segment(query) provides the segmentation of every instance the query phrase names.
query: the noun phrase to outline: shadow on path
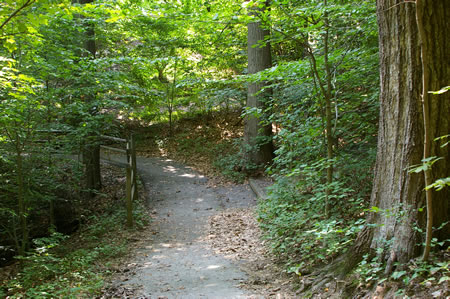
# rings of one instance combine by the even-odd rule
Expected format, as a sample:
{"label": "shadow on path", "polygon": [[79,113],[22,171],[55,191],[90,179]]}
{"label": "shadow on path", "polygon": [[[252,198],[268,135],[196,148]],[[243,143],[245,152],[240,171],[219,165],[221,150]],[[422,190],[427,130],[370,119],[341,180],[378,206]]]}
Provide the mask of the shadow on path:
{"label": "shadow on path", "polygon": [[[157,219],[151,223],[151,228],[154,232],[145,245],[137,250],[134,262],[137,266],[135,273],[130,275],[127,281],[116,281],[115,284],[125,287],[141,288],[141,298],[258,298],[258,296],[250,295],[238,287],[240,283],[246,280],[246,276],[237,265],[221,256],[215,254],[207,248],[201,237],[207,234],[206,227],[208,217],[226,208],[235,207],[247,207],[256,204],[256,199],[249,187],[243,185],[233,186],[229,188],[214,188],[207,185],[207,179],[190,168],[170,160],[162,158],[146,158],[138,157],[138,170],[147,191],[149,200],[148,204],[149,208],[153,209]],[[121,160],[117,155],[109,158],[117,163]]]}

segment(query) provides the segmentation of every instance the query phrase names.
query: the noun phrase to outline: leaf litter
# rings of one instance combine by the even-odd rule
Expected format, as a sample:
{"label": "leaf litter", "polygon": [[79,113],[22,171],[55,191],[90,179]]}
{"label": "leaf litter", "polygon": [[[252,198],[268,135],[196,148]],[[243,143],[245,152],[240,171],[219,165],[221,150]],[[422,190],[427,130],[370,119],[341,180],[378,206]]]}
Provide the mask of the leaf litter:
{"label": "leaf litter", "polygon": [[217,254],[223,255],[226,258],[237,262],[242,270],[247,273],[249,279],[241,283],[240,287],[261,295],[265,298],[298,298],[298,296],[292,288],[293,284],[293,279],[287,275],[277,263],[277,258],[271,254],[264,241],[262,241],[262,233],[255,216],[255,208],[230,208],[208,218],[208,234],[203,238],[209,247]]}

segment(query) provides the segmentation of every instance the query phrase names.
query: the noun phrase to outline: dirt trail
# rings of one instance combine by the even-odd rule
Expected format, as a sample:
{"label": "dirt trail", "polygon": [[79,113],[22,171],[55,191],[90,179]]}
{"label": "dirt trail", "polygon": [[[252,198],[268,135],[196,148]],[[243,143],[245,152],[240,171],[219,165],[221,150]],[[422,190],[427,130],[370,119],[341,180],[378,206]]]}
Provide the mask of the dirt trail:
{"label": "dirt trail", "polygon": [[246,274],[239,269],[238,265],[219,255],[214,254],[206,245],[202,238],[207,234],[206,225],[209,217],[227,208],[234,207],[247,207],[256,204],[256,199],[249,187],[243,185],[226,188],[216,188],[208,186],[207,179],[190,168],[170,160],[162,158],[138,158],[138,167],[149,194],[149,206],[154,212],[156,219],[151,225],[152,232],[149,232],[148,240],[142,248],[137,251],[137,256],[132,264],[136,267],[128,276],[125,281],[117,281],[113,284],[126,288],[139,289],[139,298],[260,298],[260,296],[249,294],[237,286],[246,279]]}

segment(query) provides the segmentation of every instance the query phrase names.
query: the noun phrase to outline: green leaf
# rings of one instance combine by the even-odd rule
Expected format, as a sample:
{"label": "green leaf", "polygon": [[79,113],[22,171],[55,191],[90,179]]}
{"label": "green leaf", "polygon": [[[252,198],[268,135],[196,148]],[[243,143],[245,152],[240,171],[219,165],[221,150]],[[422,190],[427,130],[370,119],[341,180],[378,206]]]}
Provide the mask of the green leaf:
{"label": "green leaf", "polygon": [[449,89],[450,91],[450,86],[447,86],[437,91],[430,91],[427,93],[438,95],[438,94],[442,94],[448,91]]}
{"label": "green leaf", "polygon": [[442,276],[438,282],[438,284],[442,284],[441,283],[446,281],[450,281],[450,277],[448,276],[443,276],[443,278]]}
{"label": "green leaf", "polygon": [[444,178],[438,179],[433,183],[430,185],[426,186],[425,190],[430,190],[428,189],[435,188],[437,192],[438,191],[439,191],[446,187],[450,186],[450,177],[446,177],[448,178]]}
{"label": "green leaf", "polygon": [[391,276],[392,278],[396,280],[397,279],[398,279],[407,273],[406,271],[395,271],[397,272],[393,272]]}
{"label": "green leaf", "polygon": [[6,48],[10,52],[12,52],[16,50],[17,48],[17,46],[14,38],[12,37],[10,37],[6,39],[4,44]]}
{"label": "green leaf", "polygon": [[369,211],[371,212],[378,213],[380,210],[381,209],[375,206],[372,206],[370,210]]}

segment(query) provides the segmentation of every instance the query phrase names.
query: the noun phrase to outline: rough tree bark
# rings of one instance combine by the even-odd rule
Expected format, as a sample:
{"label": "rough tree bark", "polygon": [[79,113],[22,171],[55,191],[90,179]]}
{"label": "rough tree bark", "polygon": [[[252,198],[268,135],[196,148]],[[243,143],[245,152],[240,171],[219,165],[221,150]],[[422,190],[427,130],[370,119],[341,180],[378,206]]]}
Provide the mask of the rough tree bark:
{"label": "rough tree bark", "polygon": [[[246,152],[249,161],[258,164],[265,164],[271,161],[273,157],[272,129],[271,125],[262,125],[260,119],[249,114],[245,119],[244,140],[245,144],[251,147],[252,150]],[[264,41],[270,34],[269,30],[264,28],[261,21],[256,21],[248,24],[248,74],[254,74],[272,66],[271,49],[268,42],[261,47],[261,41]],[[268,83],[260,82],[248,84],[247,107],[265,109],[267,104],[265,102],[271,94],[269,90],[259,93]],[[265,1],[265,7],[253,7],[249,9],[249,14],[258,17],[267,7],[269,1]]]}
{"label": "rough tree bark", "polygon": [[[379,30],[381,88],[380,93],[380,115],[377,156],[371,200],[371,205],[379,208],[380,212],[368,215],[368,223],[375,224],[375,229],[365,229],[357,238],[352,259],[357,262],[355,256],[361,257],[364,251],[377,248],[385,249],[380,257],[386,264],[385,274],[393,270],[394,262],[405,262],[421,253],[424,236],[416,231],[415,227],[424,228],[426,220],[425,205],[424,179],[422,173],[412,173],[407,170],[412,166],[420,164],[423,154],[424,133],[421,97],[422,89],[422,80],[421,49],[418,37],[415,3],[396,0],[378,0],[377,11]],[[423,20],[426,31],[426,37],[423,41],[427,46],[428,67],[430,74],[428,84],[430,90],[439,90],[448,84],[450,65],[445,53],[450,47],[450,40],[445,34],[450,30],[448,21],[450,14],[445,1],[424,0]],[[450,130],[450,102],[448,94],[429,96],[430,140],[448,134]],[[449,220],[450,210],[449,200],[450,192],[447,188],[433,194],[433,209],[434,227],[438,227]],[[450,176],[450,152],[449,147],[441,148],[439,142],[431,142],[430,155],[445,158],[432,166],[432,180]],[[450,233],[450,225],[446,224],[440,231],[435,231],[433,236],[441,240],[449,239]],[[347,270],[355,263],[347,263]]]}
{"label": "rough tree bark", "polygon": [[[425,227],[425,212],[418,212],[425,204],[424,182],[423,175],[408,172],[408,167],[422,163],[424,135],[421,97],[422,89],[422,70],[415,4],[396,0],[384,0],[377,3],[377,9],[379,29],[381,91],[380,96],[381,106],[376,169],[370,205],[376,206],[383,210],[391,209],[395,216],[390,216],[385,213],[375,213],[370,222],[378,224],[373,233],[371,248],[383,247],[387,249],[384,253],[387,264],[386,272],[390,272],[394,261],[405,262],[420,253],[423,237],[414,230],[415,226]],[[427,30],[427,35],[423,42],[427,44],[428,67],[431,75],[428,79],[428,85],[431,90],[438,90],[447,85],[449,77],[449,62],[445,54],[450,47],[450,40],[446,37],[449,27],[448,20],[450,16],[444,1],[425,0],[424,5],[424,26]],[[450,129],[450,102],[447,94],[441,96],[435,95],[429,97],[430,140],[449,133]],[[449,219],[449,188],[435,193],[433,215],[436,228]],[[450,160],[449,148],[441,148],[437,142],[431,142],[430,156],[439,156],[445,159],[434,165],[431,176],[435,179],[450,176],[450,170],[447,166]],[[441,230],[436,232],[435,236],[442,241],[450,235],[449,224]]]}
{"label": "rough tree bark", "polygon": [[[420,255],[425,236],[416,231],[415,227],[425,228],[426,222],[425,201],[425,185],[423,173],[412,173],[408,171],[411,166],[420,164],[423,156],[424,133],[421,96],[422,90],[422,72],[421,49],[419,42],[415,3],[401,0],[377,0],[377,12],[379,31],[381,88],[380,93],[380,113],[377,155],[371,199],[371,205],[379,208],[380,212],[368,214],[367,221],[372,226],[366,226],[359,234],[353,248],[330,264],[311,275],[312,279],[305,280],[304,285],[321,291],[320,287],[332,280],[334,276],[344,277],[352,271],[366,253],[375,253],[378,248],[384,249],[379,258],[385,265],[385,275],[394,270],[396,261],[402,263]],[[423,0],[423,10],[420,16],[426,33],[422,43],[426,43],[427,66],[430,75],[427,79],[430,91],[437,91],[448,85],[450,66],[446,54],[450,46],[450,40],[446,35],[450,30],[448,21],[450,13],[445,0]],[[429,95],[430,140],[450,133],[450,100],[448,92],[442,95]],[[442,229],[433,231],[433,237],[441,241],[446,240],[450,237],[450,219],[449,188],[434,192],[432,213],[435,228],[447,223]],[[432,181],[450,176],[450,146],[442,148],[439,142],[431,142],[430,155],[444,158],[434,164],[431,171]]]}
{"label": "rough tree bark", "polygon": [[[423,91],[422,98],[425,135],[424,152],[424,158],[435,156],[446,158],[442,163],[435,164],[431,170],[425,172],[425,178],[427,186],[436,179],[449,176],[450,168],[449,170],[450,147],[443,148],[437,147],[433,139],[450,133],[449,117],[450,113],[450,95],[446,93],[442,95],[431,95],[428,91],[436,91],[449,84],[450,74],[450,67],[448,57],[448,50],[450,46],[450,40],[447,35],[450,26],[448,20],[450,16],[449,10],[450,6],[448,2],[441,1],[420,0],[416,2],[416,16],[418,24],[421,47],[422,71]],[[433,206],[428,213],[427,221],[429,226],[436,224],[439,226],[442,223],[449,220],[449,207],[448,200],[450,197],[450,191],[447,189],[445,193],[435,192],[431,189],[427,191],[427,205]],[[448,224],[446,229],[434,233],[441,241],[450,235],[450,228]],[[429,252],[425,250],[423,258],[427,260]],[[432,235],[427,233],[427,241],[430,243]],[[430,199],[437,196],[437,200]],[[434,208],[434,204],[439,205]]]}

